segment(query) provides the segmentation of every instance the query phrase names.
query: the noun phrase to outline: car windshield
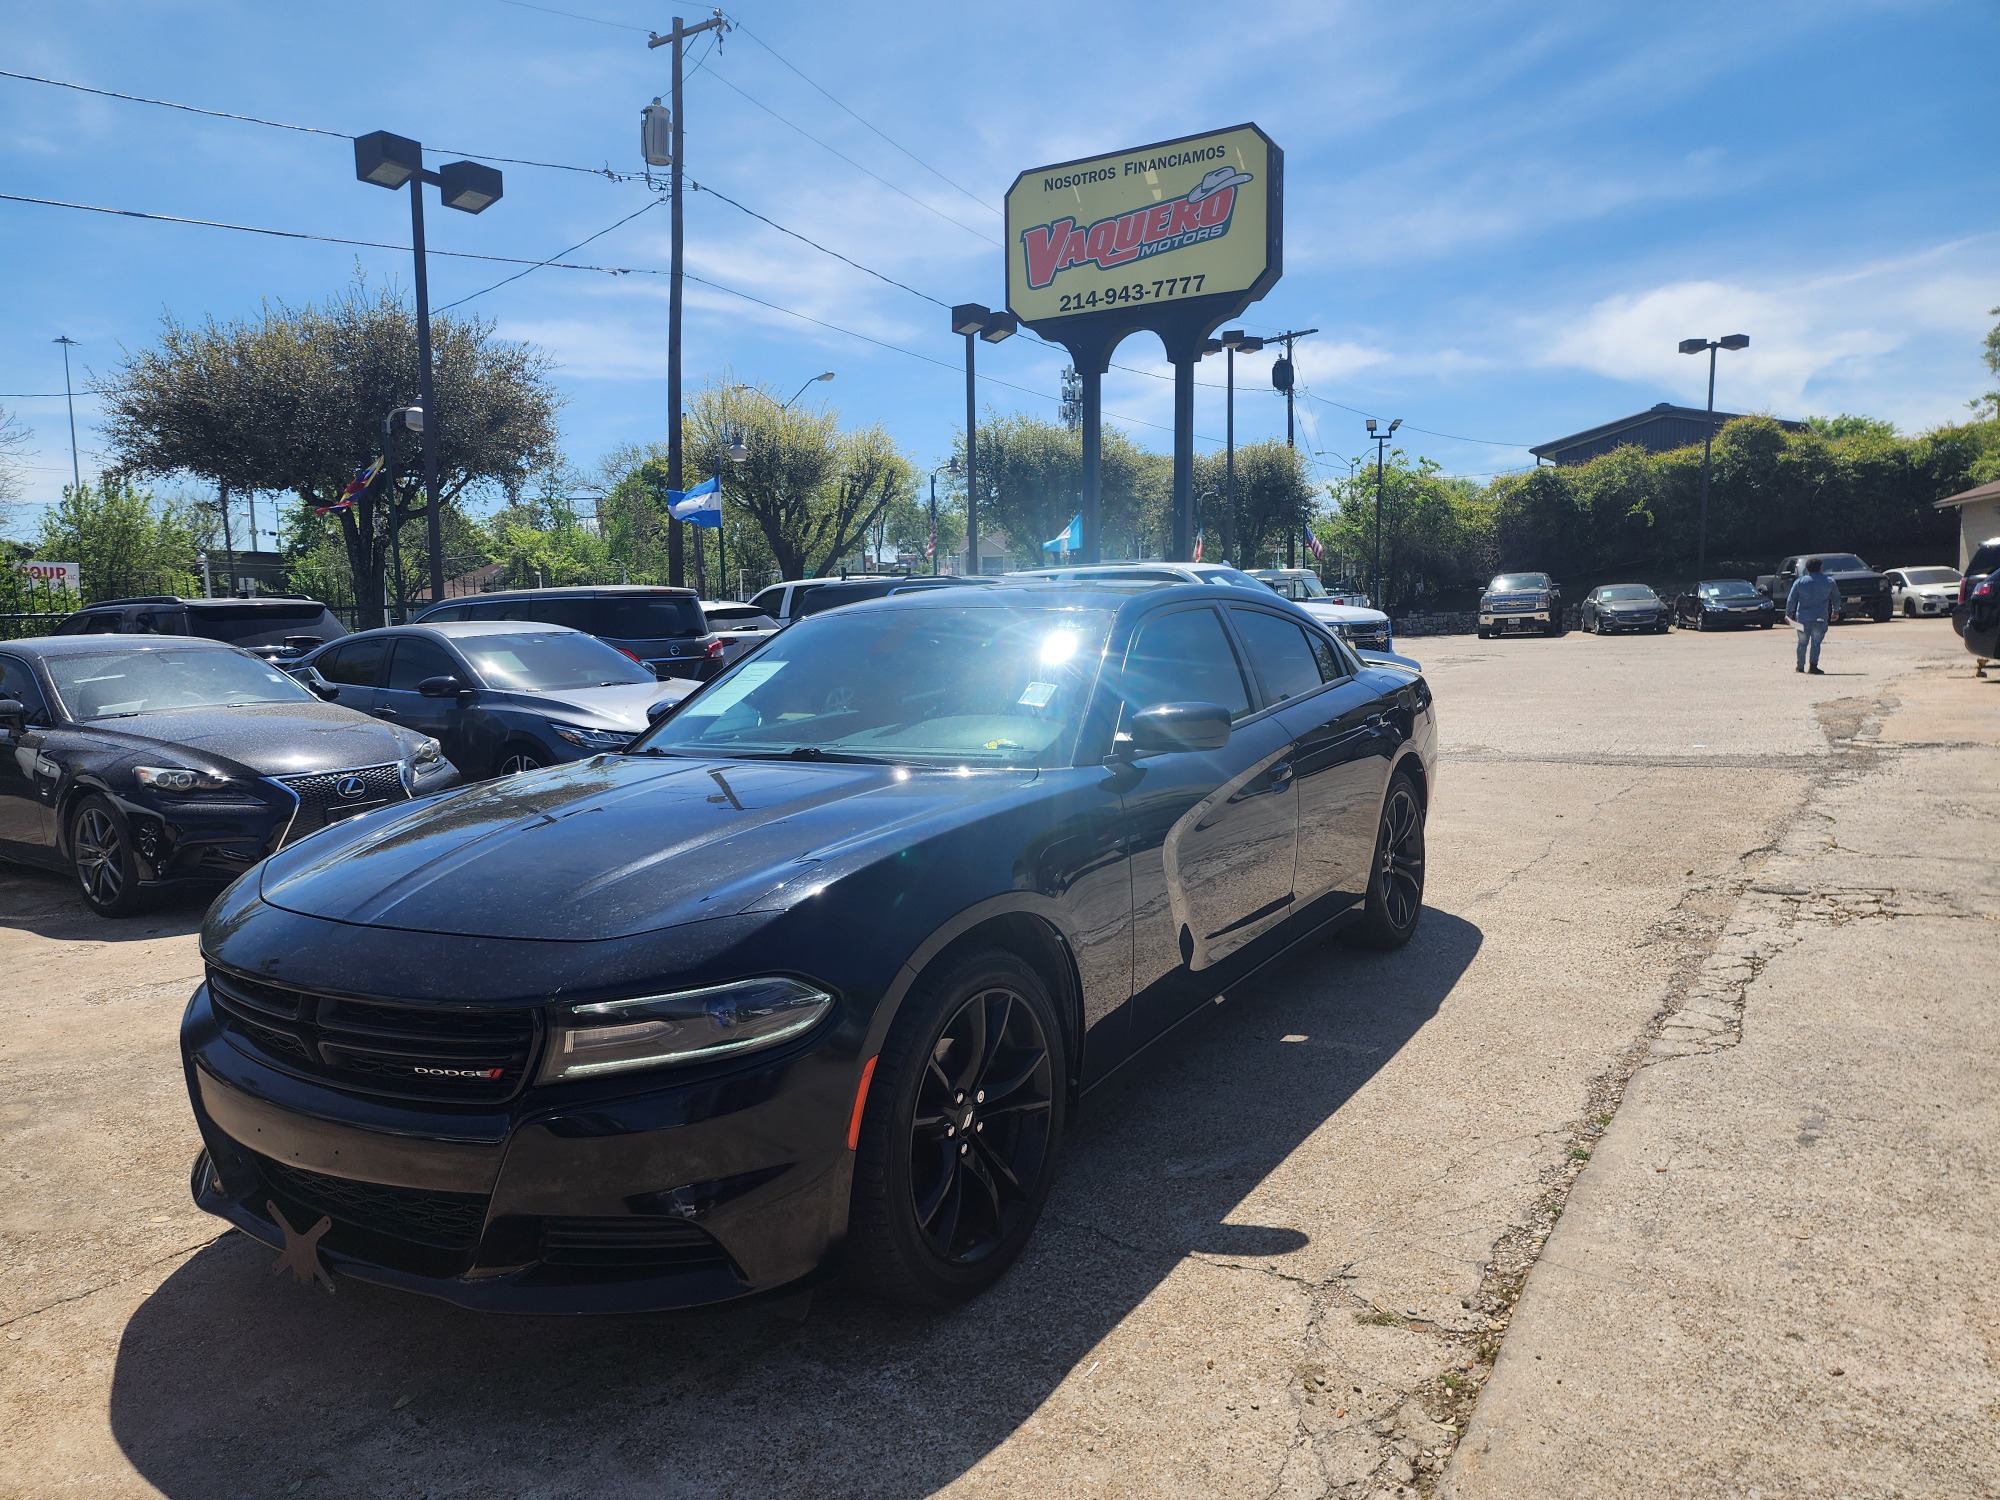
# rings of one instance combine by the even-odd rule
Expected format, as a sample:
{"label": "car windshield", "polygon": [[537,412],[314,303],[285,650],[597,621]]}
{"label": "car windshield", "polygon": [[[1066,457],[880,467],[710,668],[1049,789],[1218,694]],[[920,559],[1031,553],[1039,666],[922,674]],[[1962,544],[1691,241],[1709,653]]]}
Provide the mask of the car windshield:
{"label": "car windshield", "polygon": [[1865,563],[1855,554],[1828,554],[1821,558],[1822,570],[1829,573],[1846,572],[1865,572],[1870,571]]}
{"label": "car windshield", "polygon": [[239,650],[178,648],[129,649],[79,655],[50,655],[44,662],[72,719],[85,721],[176,709],[316,701],[294,678]]}
{"label": "car windshield", "polygon": [[1906,569],[1903,574],[1906,584],[1913,586],[1957,584],[1962,577],[1955,568],[1944,567]]}
{"label": "car windshield", "polygon": [[929,605],[919,608],[833,612],[808,620],[772,638],[758,653],[716,679],[633,745],[638,753],[880,760],[930,765],[1043,767],[1067,764],[1079,732],[1112,615],[1093,609]]}
{"label": "car windshield", "polygon": [[1600,591],[1600,599],[1609,602],[1632,601],[1654,601],[1656,596],[1650,588],[1637,585],[1608,586]]}
{"label": "car windshield", "polygon": [[318,602],[293,605],[202,605],[189,610],[189,626],[194,634],[242,646],[269,646],[283,644],[289,636],[311,635],[327,641],[346,634],[345,629]]}
{"label": "car windshield", "polygon": [[482,681],[489,687],[510,691],[540,692],[656,681],[652,673],[635,661],[593,637],[569,631],[555,631],[463,636],[455,641]]}
{"label": "car windshield", "polygon": [[1750,582],[1739,580],[1724,580],[1722,581],[1707,581],[1699,584],[1699,591],[1703,596],[1713,598],[1746,598],[1757,597],[1756,589]]}
{"label": "car windshield", "polygon": [[1550,586],[1548,575],[1542,573],[1501,574],[1494,578],[1488,588],[1488,593],[1509,593],[1547,590]]}

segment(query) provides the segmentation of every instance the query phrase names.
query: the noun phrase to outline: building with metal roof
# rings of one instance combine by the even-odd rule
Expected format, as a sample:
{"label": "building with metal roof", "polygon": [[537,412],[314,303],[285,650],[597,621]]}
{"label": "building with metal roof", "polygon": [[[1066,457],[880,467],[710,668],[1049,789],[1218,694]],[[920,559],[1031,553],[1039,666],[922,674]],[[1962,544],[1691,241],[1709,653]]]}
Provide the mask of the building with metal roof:
{"label": "building with metal roof", "polygon": [[[1702,444],[1711,419],[1716,430],[1743,414],[1718,411],[1714,412],[1662,402],[1643,412],[1612,421],[1529,449],[1539,459],[1561,466],[1580,465],[1623,446],[1635,445],[1655,453]],[[1806,423],[1778,418],[1778,425],[1789,431],[1804,431]]]}

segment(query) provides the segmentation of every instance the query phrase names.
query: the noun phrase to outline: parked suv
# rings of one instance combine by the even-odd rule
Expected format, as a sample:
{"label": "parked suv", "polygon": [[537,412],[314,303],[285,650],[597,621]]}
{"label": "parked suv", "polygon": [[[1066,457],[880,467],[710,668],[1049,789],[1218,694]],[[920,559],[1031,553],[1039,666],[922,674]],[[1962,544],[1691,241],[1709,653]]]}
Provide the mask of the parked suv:
{"label": "parked suv", "polygon": [[155,634],[199,637],[231,644],[275,663],[288,663],[348,631],[320,601],[292,596],[251,598],[193,599],[165,595],[100,601],[61,620],[53,634],[59,636],[95,634]]}
{"label": "parked suv", "polygon": [[828,577],[794,580],[772,585],[755,595],[750,602],[751,607],[783,627],[807,613],[802,607],[805,597],[815,590],[829,585],[890,579],[891,575],[856,574],[845,577]]}
{"label": "parked suv", "polygon": [[1884,623],[1893,617],[1892,587],[1886,576],[1872,569],[1855,554],[1846,553],[1790,555],[1782,560],[1766,585],[1769,596],[1782,608],[1792,586],[1803,572],[1808,561],[1818,557],[1824,575],[1834,580],[1839,589],[1839,619],[1845,622],[1865,617]]}
{"label": "parked suv", "polygon": [[560,625],[594,636],[661,676],[706,680],[724,666],[725,644],[709,625],[694,590],[647,585],[601,585],[510,591],[443,603],[423,611],[411,623],[440,624],[464,621],[519,621]]}
{"label": "parked suv", "polygon": [[1960,636],[1967,651],[1976,657],[1976,675],[1984,678],[1987,662],[2000,657],[2000,536],[1980,544],[1969,562],[1960,586],[1960,602],[1952,615],[1953,628]]}

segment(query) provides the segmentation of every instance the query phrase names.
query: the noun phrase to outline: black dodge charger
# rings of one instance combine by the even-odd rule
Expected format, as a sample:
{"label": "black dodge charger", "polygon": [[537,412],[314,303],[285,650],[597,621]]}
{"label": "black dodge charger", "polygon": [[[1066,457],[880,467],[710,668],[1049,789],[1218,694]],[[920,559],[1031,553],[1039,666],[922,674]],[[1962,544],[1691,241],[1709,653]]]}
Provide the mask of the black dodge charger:
{"label": "black dodge charger", "polygon": [[316,699],[288,675],[243,649],[211,640],[163,635],[91,634],[0,643],[0,857],[72,871],[88,904],[105,916],[124,916],[142,908],[153,891],[176,884],[226,884],[273,850],[339,819],[453,786],[458,774],[434,740]]}
{"label": "black dodge charger", "polygon": [[1005,1272],[1036,1224],[1076,1098],[1211,998],[1298,942],[1338,929],[1376,948],[1401,945],[1419,922],[1436,739],[1429,686],[1417,671],[1362,659],[1292,604],[1192,586],[1043,584],[908,593],[825,613],[781,632],[689,697],[628,749],[369,815],[276,855],[218,899],[201,936],[207,972],[183,1019],[185,1073],[205,1147],[192,1169],[196,1202],[276,1248],[302,1279],[335,1272],[480,1308],[541,1312],[657,1310],[805,1286],[840,1264],[885,1296],[935,1306],[970,1297]]}

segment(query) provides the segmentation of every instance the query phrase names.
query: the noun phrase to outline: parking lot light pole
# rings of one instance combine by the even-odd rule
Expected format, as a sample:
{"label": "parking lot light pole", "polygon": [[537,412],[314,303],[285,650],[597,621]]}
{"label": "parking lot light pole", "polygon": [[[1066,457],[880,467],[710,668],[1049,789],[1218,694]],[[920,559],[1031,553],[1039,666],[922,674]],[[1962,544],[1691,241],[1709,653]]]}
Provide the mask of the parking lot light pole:
{"label": "parking lot light pole", "polygon": [[1370,438],[1377,443],[1378,451],[1377,491],[1375,510],[1373,580],[1374,596],[1371,602],[1374,608],[1386,611],[1386,583],[1382,575],[1382,541],[1384,498],[1384,457],[1386,445],[1394,431],[1401,425],[1401,418],[1393,419],[1387,429],[1379,432],[1376,419],[1368,418],[1365,425]]}
{"label": "parking lot light pole", "polygon": [[961,471],[961,463],[955,454],[946,464],[934,467],[929,474],[930,493],[929,500],[929,525],[931,572],[936,577],[939,571],[940,554],[938,540],[938,507],[936,485],[937,475],[942,472],[958,475]]}
{"label": "parking lot light pole", "polygon": [[1705,573],[1705,552],[1711,478],[1711,460],[1714,425],[1714,397],[1717,349],[1741,350],[1749,345],[1748,335],[1734,334],[1713,341],[1699,338],[1681,340],[1677,349],[1684,354],[1696,354],[1706,351],[1710,358],[1704,444],[1696,581]]}
{"label": "parking lot light pole", "polygon": [[386,131],[377,131],[353,139],[357,180],[392,190],[410,187],[419,373],[419,404],[429,416],[422,430],[430,584],[433,603],[444,600],[441,516],[438,495],[439,437],[433,389],[433,369],[423,211],[423,184],[437,185],[444,205],[476,215],[503,196],[502,174],[490,166],[465,160],[444,164],[436,173],[423,168],[421,144]]}
{"label": "parking lot light pole", "polygon": [[980,576],[976,491],[976,405],[975,338],[998,344],[1019,329],[1019,319],[1009,311],[994,312],[980,304],[960,304],[951,308],[950,329],[965,338],[966,419],[965,434],[965,465],[967,492],[967,544],[968,574]]}
{"label": "parking lot light pole", "polygon": [[1224,331],[1220,341],[1226,353],[1226,437],[1223,545],[1225,562],[1236,564],[1235,551],[1234,413],[1234,358],[1238,352],[1255,352],[1264,348],[1264,339],[1247,335],[1241,328]]}

